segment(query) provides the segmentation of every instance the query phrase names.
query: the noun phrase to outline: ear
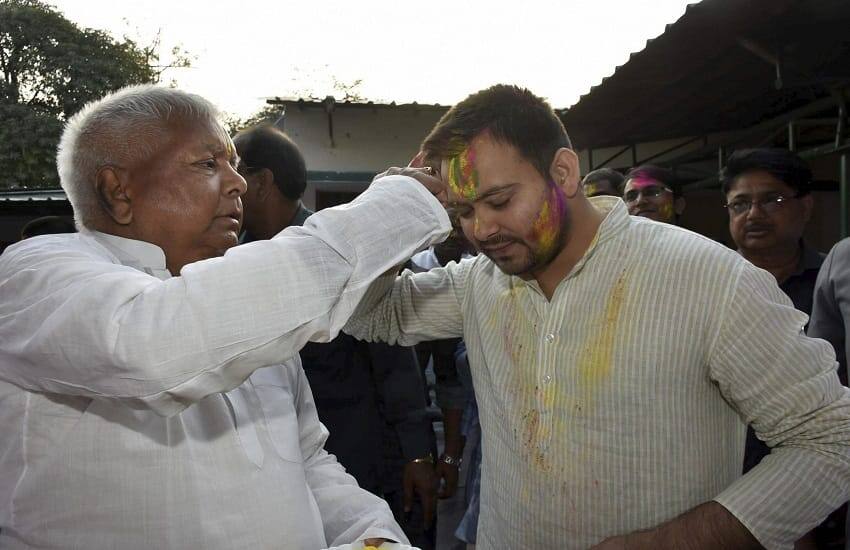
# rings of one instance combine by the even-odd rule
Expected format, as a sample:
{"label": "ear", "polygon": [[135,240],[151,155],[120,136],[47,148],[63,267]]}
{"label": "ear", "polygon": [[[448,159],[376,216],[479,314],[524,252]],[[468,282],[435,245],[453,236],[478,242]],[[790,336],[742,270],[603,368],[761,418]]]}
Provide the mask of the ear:
{"label": "ear", "polygon": [[550,177],[557,185],[561,187],[567,197],[572,198],[581,190],[579,161],[575,152],[567,148],[561,148],[556,151],[550,167]]}
{"label": "ear", "polygon": [[685,198],[680,196],[674,199],[674,211],[677,216],[681,216],[684,211],[686,206],[686,202]]}
{"label": "ear", "polygon": [[107,166],[100,169],[96,174],[95,191],[98,201],[103,209],[112,219],[116,223],[120,225],[129,225],[133,219],[132,205],[126,190],[126,184],[123,171],[117,167]]}
{"label": "ear", "polygon": [[264,200],[270,198],[272,194],[278,191],[274,184],[274,176],[270,169],[263,168],[251,175],[251,179],[247,182],[249,186],[254,185],[257,199]]}
{"label": "ear", "polygon": [[803,219],[806,224],[810,221],[813,212],[814,202],[813,196],[810,193],[800,198],[801,203],[803,207]]}

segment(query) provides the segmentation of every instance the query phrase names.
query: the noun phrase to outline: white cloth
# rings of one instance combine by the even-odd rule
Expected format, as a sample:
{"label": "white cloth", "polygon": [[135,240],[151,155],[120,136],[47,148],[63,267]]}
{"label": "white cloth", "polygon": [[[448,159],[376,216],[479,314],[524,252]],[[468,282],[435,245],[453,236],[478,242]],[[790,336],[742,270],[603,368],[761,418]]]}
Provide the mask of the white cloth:
{"label": "white cloth", "polygon": [[[418,274],[407,272],[395,280],[381,277],[344,330],[358,337],[411,345],[421,340],[464,336],[483,430],[482,493],[477,548],[587,548],[609,536],[651,528],[713,498],[728,509],[768,548],[792,548],[794,542],[850,496],[850,391],[839,385],[831,346],[801,334],[807,318],[792,305],[770,274],[753,266],[731,250],[681,228],[629,216],[621,200],[603,196],[590,201],[607,215],[591,247],[547,302],[536,283],[505,275],[485,256]],[[744,419],[775,450],[756,468],[741,478],[745,431]]]}
{"label": "white cloth", "polygon": [[221,257],[185,266],[179,277],[169,277],[163,252],[154,245],[93,232],[32,238],[8,248],[0,262],[0,548],[97,548],[316,549],[378,536],[407,542],[383,500],[363,490],[323,448],[327,432],[320,423],[296,352],[308,339],[325,341],[334,337],[374,278],[448,233],[451,227],[443,208],[422,186],[405,176],[381,179],[351,204],[317,213],[302,227],[289,228],[271,240],[235,247]]}
{"label": "white cloth", "polygon": [[[418,272],[427,271],[436,267],[440,267],[440,263],[433,246],[432,246],[427,249],[417,253],[410,259],[414,272]],[[474,257],[465,251],[460,258],[465,259]]]}

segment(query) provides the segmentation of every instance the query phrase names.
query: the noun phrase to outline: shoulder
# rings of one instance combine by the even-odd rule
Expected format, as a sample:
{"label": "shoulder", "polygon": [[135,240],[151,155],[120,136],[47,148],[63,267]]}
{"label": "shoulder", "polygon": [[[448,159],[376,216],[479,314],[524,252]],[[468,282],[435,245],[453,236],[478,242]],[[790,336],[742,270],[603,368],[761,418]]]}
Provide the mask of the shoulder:
{"label": "shoulder", "polygon": [[689,230],[673,225],[657,222],[643,218],[633,218],[633,221],[626,230],[628,234],[626,238],[635,244],[639,243],[642,248],[660,260],[665,259],[673,261],[691,261],[697,259],[703,261],[708,261],[738,268],[747,262],[737,252],[722,244],[709,238]]}
{"label": "shoulder", "polygon": [[833,246],[828,255],[828,257],[834,261],[838,260],[843,261],[848,258],[850,258],[850,238],[846,238],[841,240]]}
{"label": "shoulder", "polygon": [[70,234],[46,235],[33,237],[19,242],[8,247],[0,257],[0,273],[11,269],[31,268],[48,263],[54,266],[57,262],[83,260],[107,262],[111,261],[111,255],[91,238],[81,234],[74,233]]}

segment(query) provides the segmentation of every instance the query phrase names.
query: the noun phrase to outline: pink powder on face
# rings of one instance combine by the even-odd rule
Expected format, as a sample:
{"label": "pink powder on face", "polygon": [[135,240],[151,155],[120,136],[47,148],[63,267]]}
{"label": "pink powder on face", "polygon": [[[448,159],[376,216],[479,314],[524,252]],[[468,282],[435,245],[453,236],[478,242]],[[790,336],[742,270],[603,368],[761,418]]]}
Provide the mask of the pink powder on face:
{"label": "pink powder on face", "polygon": [[661,186],[666,188],[666,186],[654,179],[641,177],[637,177],[629,180],[628,183],[630,183],[633,188],[637,189],[641,189],[652,186]]}

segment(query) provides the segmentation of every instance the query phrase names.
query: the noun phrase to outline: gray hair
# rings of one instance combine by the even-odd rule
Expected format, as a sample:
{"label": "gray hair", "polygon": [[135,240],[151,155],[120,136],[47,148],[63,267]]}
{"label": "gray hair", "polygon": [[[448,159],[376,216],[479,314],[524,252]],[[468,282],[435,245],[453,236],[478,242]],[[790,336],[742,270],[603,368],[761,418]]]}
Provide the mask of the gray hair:
{"label": "gray hair", "polygon": [[218,125],[219,112],[211,103],[199,96],[174,89],[149,85],[138,85],[123,88],[87,105],[67,121],[58,147],[57,164],[60,182],[73,208],[77,228],[92,227],[102,213],[95,186],[98,171],[107,166],[125,166],[154,154],[160,141],[167,135],[169,123],[178,120],[204,121]]}

